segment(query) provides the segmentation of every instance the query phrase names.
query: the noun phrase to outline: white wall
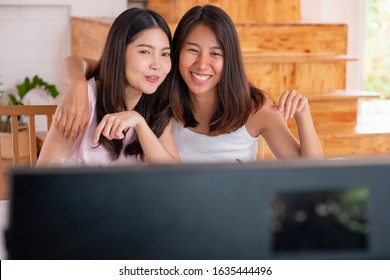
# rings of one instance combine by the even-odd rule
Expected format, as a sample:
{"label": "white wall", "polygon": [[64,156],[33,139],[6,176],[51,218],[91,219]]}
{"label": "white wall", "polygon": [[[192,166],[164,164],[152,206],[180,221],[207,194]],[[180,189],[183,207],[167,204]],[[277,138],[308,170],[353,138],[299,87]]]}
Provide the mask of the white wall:
{"label": "white wall", "polygon": [[[115,17],[127,7],[127,0],[0,0],[0,80],[3,84],[2,89],[8,92],[15,91],[15,85],[23,80],[26,75],[30,77],[37,74],[50,83],[56,84],[61,93],[65,87],[62,67],[63,58],[71,54],[71,37],[70,20],[72,16],[84,17]],[[31,98],[26,98],[35,104],[57,103],[59,99],[53,100],[44,94],[31,92]]]}
{"label": "white wall", "polygon": [[348,47],[347,54],[352,57],[357,58],[359,62],[349,62],[347,68],[347,89],[363,89],[363,62],[364,40],[365,10],[366,0],[301,0],[301,10],[303,19],[318,20],[321,22],[338,23],[346,23],[348,26]]}

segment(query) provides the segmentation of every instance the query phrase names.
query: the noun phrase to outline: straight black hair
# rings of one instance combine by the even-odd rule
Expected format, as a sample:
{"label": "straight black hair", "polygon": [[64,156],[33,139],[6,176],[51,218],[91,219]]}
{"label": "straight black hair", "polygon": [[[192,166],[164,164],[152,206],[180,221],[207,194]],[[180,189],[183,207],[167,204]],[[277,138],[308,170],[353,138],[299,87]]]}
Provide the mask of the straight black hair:
{"label": "straight black hair", "polygon": [[[136,35],[145,30],[155,28],[161,28],[165,33],[169,41],[170,47],[172,47],[171,34],[170,29],[165,20],[157,13],[151,10],[136,8],[131,8],[121,13],[115,20],[110,28],[102,55],[94,72],[87,76],[93,76],[98,80],[97,87],[96,114],[98,124],[106,114],[114,113],[134,109],[132,108],[127,108],[126,101],[125,89],[128,84],[125,71],[126,65],[126,46],[134,41]],[[142,94],[142,95],[134,110],[141,114],[157,137],[161,136],[169,122],[172,116],[171,108],[167,99],[162,96],[167,92],[162,88],[166,87],[165,79],[154,94]],[[109,140],[102,135],[98,141],[109,153],[113,160],[117,159],[122,151],[123,147],[123,140]],[[138,140],[136,140],[125,147],[125,155],[131,155],[140,156],[142,160],[144,156],[142,148]]]}

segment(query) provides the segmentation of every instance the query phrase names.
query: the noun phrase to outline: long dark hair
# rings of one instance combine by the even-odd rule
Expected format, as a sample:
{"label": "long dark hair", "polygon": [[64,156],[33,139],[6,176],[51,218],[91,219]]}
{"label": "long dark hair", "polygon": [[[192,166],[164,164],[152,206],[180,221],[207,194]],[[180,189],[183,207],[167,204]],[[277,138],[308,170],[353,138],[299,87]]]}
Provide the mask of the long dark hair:
{"label": "long dark hair", "polygon": [[[128,83],[126,78],[125,69],[126,46],[134,40],[136,35],[145,30],[159,27],[166,33],[171,48],[172,44],[171,33],[166,21],[157,13],[151,10],[136,8],[131,8],[121,13],[115,20],[110,28],[102,55],[94,72],[87,76],[93,76],[98,80],[97,87],[96,112],[97,122],[98,124],[106,114],[114,113],[128,110],[126,103],[125,89]],[[157,137],[161,136],[169,122],[172,116],[170,105],[163,96],[166,91],[161,89],[167,86],[165,80],[154,94],[142,94],[142,95],[134,110],[141,114]],[[123,147],[123,140],[109,140],[101,135],[99,142],[109,153],[113,160],[117,159],[122,151]],[[143,160],[144,156],[142,148],[138,140],[136,140],[125,147],[125,155],[139,155]]]}
{"label": "long dark hair", "polygon": [[224,53],[224,64],[221,79],[217,87],[218,96],[217,103],[217,107],[211,120],[209,130],[209,135],[218,135],[232,132],[243,126],[248,119],[249,115],[262,106],[265,101],[265,94],[259,89],[255,87],[248,81],[244,68],[238,35],[236,30],[234,24],[228,14],[218,7],[210,5],[192,7],[181,19],[175,31],[173,39],[171,81],[169,90],[173,115],[175,119],[184,124],[185,127],[196,127],[198,123],[193,114],[193,106],[191,101],[188,87],[182,77],[179,70],[180,51],[188,34],[190,33],[192,28],[200,24],[204,24],[214,32],[218,42]]}

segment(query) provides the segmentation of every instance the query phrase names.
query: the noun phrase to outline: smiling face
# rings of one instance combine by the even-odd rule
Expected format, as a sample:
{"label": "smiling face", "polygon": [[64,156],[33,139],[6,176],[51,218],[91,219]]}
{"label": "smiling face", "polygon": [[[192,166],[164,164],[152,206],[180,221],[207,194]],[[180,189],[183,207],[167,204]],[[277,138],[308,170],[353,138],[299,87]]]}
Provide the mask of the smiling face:
{"label": "smiling face", "polygon": [[126,77],[128,84],[126,90],[127,94],[138,96],[141,93],[151,94],[155,92],[157,88],[163,81],[171,69],[170,48],[168,37],[162,29],[158,28],[152,28],[141,32],[136,36],[134,41],[127,45],[126,50]]}
{"label": "smiling face", "polygon": [[179,69],[182,77],[187,85],[191,94],[216,94],[217,90],[217,86],[221,78],[224,61],[222,49],[218,42],[214,33],[210,28],[203,24],[199,24],[193,27],[185,39],[182,47],[180,51]]}

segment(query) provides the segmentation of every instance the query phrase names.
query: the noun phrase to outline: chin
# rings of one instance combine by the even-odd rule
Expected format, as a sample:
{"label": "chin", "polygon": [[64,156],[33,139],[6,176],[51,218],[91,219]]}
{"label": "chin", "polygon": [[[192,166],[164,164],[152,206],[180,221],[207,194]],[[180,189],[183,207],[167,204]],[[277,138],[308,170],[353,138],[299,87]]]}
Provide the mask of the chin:
{"label": "chin", "polygon": [[146,94],[151,94],[155,93],[156,89],[157,91],[158,86],[154,87],[147,87],[142,90],[143,93]]}
{"label": "chin", "polygon": [[189,90],[191,93],[196,95],[201,94],[207,91],[204,90],[201,90],[196,88],[194,89],[189,88]]}
{"label": "chin", "polygon": [[154,94],[156,92],[157,88],[153,89],[146,89],[142,92],[145,94]]}

